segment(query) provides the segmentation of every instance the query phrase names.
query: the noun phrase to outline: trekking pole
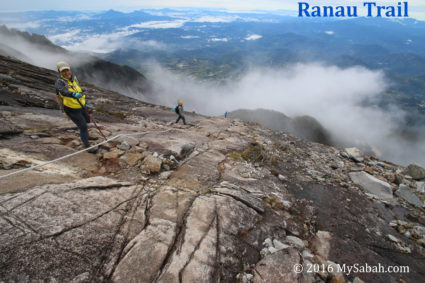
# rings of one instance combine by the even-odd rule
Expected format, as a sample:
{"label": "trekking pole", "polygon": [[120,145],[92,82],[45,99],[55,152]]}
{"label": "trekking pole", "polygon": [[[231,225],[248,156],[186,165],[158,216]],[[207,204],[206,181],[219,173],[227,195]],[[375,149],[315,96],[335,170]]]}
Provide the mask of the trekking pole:
{"label": "trekking pole", "polygon": [[91,116],[85,106],[83,106],[79,99],[76,99],[80,105],[84,110],[86,114],[87,114],[89,118],[93,123],[97,129],[104,138],[106,141],[107,139],[103,133],[97,125],[95,121]]}

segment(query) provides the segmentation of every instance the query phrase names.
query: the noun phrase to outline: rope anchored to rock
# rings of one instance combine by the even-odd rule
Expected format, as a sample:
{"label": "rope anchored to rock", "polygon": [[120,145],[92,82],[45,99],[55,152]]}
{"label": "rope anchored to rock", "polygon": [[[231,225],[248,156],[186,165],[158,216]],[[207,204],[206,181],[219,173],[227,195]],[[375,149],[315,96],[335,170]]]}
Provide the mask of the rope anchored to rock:
{"label": "rope anchored to rock", "polygon": [[[142,135],[151,133],[154,131],[146,131],[148,132],[144,132],[129,134],[120,134],[104,141],[98,144],[92,146],[73,153],[71,154],[66,155],[56,159],[49,161],[27,168],[17,171],[1,176],[0,175],[0,179],[2,179],[15,175],[36,169],[65,159],[75,156],[89,150],[97,147],[114,140],[121,137]],[[171,130],[166,130],[164,131],[159,131],[162,132],[166,132]]]}

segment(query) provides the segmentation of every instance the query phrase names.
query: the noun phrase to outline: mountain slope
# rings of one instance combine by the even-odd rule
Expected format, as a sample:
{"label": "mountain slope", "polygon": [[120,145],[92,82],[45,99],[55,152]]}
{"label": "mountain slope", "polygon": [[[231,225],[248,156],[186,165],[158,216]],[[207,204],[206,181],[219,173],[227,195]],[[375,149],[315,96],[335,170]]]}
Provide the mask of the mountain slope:
{"label": "mountain slope", "polygon": [[[76,127],[55,109],[54,95],[51,90],[55,77],[55,72],[0,56],[0,122],[17,130],[1,133],[0,164],[0,280],[5,281],[152,282],[250,281],[259,282],[347,282],[359,277],[366,282],[419,282],[424,278],[425,212],[423,206],[425,196],[419,180],[425,177],[419,168],[405,168],[366,156],[311,142],[238,120],[204,117],[190,112],[187,118],[190,125],[174,124],[175,113],[169,108],[148,104],[83,82],[89,102],[94,110],[93,116],[109,139],[119,134],[127,134],[100,146],[99,152],[95,155],[85,152],[34,170],[3,178],[6,174],[72,153],[81,148]],[[409,273],[335,273],[335,264],[360,265],[409,266]],[[294,264],[313,264],[324,265],[329,272],[294,272]],[[90,135],[102,140],[95,128],[90,127]]]}
{"label": "mountain slope", "polygon": [[122,66],[102,60],[102,59],[86,54],[73,53],[55,45],[42,35],[28,33],[6,28],[5,26],[0,26],[0,38],[3,42],[0,46],[0,54],[14,58],[43,67],[55,70],[57,61],[62,60],[68,61],[79,79],[99,85],[104,88],[116,91],[121,91],[127,95],[141,99],[147,100],[152,99],[151,87],[146,77],[135,70],[127,66]]}
{"label": "mountain slope", "polygon": [[228,113],[229,118],[238,118],[244,121],[258,123],[263,126],[274,130],[287,132],[301,138],[327,145],[333,145],[330,135],[324,127],[315,119],[309,116],[304,116],[296,117],[292,119],[277,111],[262,109],[250,110],[240,109]]}

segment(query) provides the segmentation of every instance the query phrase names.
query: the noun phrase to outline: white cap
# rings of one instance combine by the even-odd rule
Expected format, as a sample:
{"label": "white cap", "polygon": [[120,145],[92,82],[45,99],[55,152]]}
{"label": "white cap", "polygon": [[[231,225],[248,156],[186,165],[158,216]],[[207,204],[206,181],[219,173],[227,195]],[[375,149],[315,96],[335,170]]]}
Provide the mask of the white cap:
{"label": "white cap", "polygon": [[59,72],[63,72],[62,71],[67,69],[69,70],[71,69],[69,65],[69,64],[64,61],[59,61],[57,64],[57,68]]}

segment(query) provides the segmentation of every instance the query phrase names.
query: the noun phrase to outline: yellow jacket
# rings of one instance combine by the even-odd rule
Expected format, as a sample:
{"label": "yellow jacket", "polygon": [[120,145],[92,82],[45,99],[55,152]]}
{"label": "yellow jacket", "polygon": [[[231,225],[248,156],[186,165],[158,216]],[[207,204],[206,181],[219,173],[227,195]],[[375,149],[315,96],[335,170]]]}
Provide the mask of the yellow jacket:
{"label": "yellow jacket", "polygon": [[72,93],[77,92],[82,93],[82,90],[78,83],[77,77],[73,76],[72,80],[66,78],[62,76],[59,77],[56,83],[56,89],[57,93],[61,98],[63,102],[64,106],[75,109],[79,109],[82,108],[81,105],[85,105],[86,103],[84,94],[82,94],[82,96],[79,100],[81,104],[78,103],[77,99],[72,96]]}

